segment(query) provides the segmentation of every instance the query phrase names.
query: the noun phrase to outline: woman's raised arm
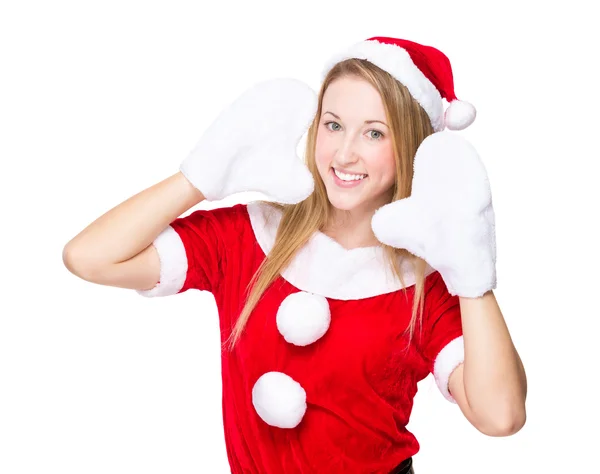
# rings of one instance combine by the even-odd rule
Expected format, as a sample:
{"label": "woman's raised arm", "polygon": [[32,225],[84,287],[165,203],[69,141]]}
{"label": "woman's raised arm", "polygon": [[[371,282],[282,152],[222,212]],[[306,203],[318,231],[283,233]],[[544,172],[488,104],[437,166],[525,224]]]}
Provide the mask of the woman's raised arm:
{"label": "woman's raised arm", "polygon": [[151,245],[154,240],[173,220],[198,203],[205,199],[202,193],[190,183],[182,173],[179,171],[168,178],[136,194],[107,212],[90,224],[66,244],[63,250],[63,260],[69,271],[83,279],[100,284],[135,289],[150,289],[159,279],[160,263],[156,249]]}
{"label": "woman's raised arm", "polygon": [[[297,154],[296,148],[303,134],[314,118],[317,107],[317,96],[311,88],[300,81],[285,78],[261,82],[246,91],[224,109],[203,134],[199,142],[182,162],[179,171],[169,178],[135,195],[100,217],[67,243],[63,251],[63,261],[70,271],[86,280],[102,284],[141,290],[152,289],[162,276],[166,284],[156,293],[165,294],[174,291],[173,278],[178,286],[187,274],[187,261],[183,267],[178,259],[188,260],[187,249],[182,249],[174,235],[167,232],[159,245],[165,253],[161,254],[152,243],[181,214],[202,200],[217,201],[236,193],[250,191],[262,192],[279,203],[297,203],[305,199],[313,192],[314,184],[311,173]],[[159,274],[164,259],[164,275]]]}

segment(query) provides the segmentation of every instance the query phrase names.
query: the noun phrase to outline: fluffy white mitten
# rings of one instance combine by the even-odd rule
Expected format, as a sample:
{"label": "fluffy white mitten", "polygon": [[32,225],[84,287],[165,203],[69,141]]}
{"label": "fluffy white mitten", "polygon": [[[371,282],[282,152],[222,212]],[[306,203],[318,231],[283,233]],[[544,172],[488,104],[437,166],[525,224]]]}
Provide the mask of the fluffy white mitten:
{"label": "fluffy white mitten", "polygon": [[293,204],[303,201],[313,192],[314,182],[311,173],[297,154],[296,149],[300,140],[313,119],[317,109],[317,96],[310,86],[298,80],[283,78],[261,82],[250,88],[224,109],[204,133],[195,147],[181,164],[180,171],[209,201],[219,200],[236,193],[250,191],[260,192],[280,203]]}
{"label": "fluffy white mitten", "polygon": [[378,240],[385,244],[398,248],[403,248],[423,259],[441,274],[450,294],[465,297],[479,297],[496,287],[496,252],[495,219],[489,182],[485,168],[473,146],[465,139],[453,132],[443,131],[428,136],[421,144],[415,156],[413,183],[411,196],[388,204],[377,210],[372,219],[372,228]]}

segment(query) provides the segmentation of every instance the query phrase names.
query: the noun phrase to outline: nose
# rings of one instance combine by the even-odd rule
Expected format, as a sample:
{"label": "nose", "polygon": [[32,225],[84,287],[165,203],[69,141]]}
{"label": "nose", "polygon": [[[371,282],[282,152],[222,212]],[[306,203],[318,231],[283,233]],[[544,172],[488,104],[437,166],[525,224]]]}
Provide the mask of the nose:
{"label": "nose", "polygon": [[358,155],[355,148],[354,143],[354,138],[349,134],[340,141],[340,145],[337,151],[336,156],[336,160],[340,165],[344,165],[354,163],[358,160]]}

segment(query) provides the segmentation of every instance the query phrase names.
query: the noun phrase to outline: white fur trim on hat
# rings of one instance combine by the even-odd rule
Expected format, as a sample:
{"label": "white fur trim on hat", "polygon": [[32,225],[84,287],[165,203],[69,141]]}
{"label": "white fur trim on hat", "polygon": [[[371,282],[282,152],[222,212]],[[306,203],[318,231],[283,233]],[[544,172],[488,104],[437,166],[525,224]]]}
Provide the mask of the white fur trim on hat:
{"label": "white fur trim on hat", "polygon": [[323,79],[336,63],[351,58],[365,59],[391,74],[394,77],[408,89],[412,96],[421,106],[429,116],[432,126],[436,132],[444,129],[444,110],[441,95],[434,85],[414,63],[406,50],[396,45],[381,43],[375,40],[367,40],[355,44],[345,51],[333,55],[327,62],[322,74]]}

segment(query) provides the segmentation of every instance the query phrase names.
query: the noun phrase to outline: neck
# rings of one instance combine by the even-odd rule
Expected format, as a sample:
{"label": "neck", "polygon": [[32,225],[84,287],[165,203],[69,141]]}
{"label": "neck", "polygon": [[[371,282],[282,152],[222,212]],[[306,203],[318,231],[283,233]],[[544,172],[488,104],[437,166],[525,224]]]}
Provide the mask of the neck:
{"label": "neck", "polygon": [[322,232],[336,241],[343,247],[349,250],[355,248],[381,245],[372,230],[371,225],[371,219],[375,211],[359,215],[355,212],[343,211],[333,208],[333,217],[329,225],[326,225]]}

